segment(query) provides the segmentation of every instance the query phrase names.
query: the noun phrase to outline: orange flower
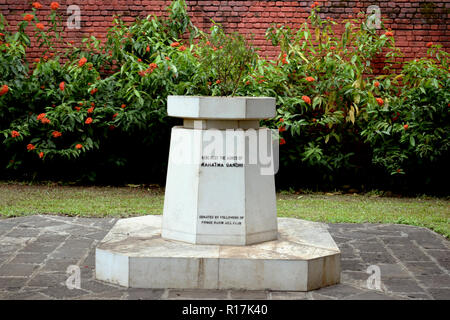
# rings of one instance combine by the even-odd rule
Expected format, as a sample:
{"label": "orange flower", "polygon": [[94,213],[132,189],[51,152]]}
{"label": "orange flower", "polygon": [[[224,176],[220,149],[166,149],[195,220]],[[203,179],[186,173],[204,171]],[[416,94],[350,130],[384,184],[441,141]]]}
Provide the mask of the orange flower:
{"label": "orange flower", "polygon": [[94,109],[94,107],[92,107],[88,109],[87,112],[89,113],[93,113]]}
{"label": "orange flower", "polygon": [[425,45],[428,47],[431,47],[433,44],[433,42],[429,42]]}
{"label": "orange flower", "polygon": [[84,57],[83,57],[79,60],[78,65],[80,67],[82,67],[87,61],[88,60]]}
{"label": "orange flower", "polygon": [[314,3],[315,6],[319,6],[319,4],[316,0]]}
{"label": "orange flower", "polygon": [[380,107],[381,106],[385,103],[384,102],[382,98],[376,98],[376,101]]}
{"label": "orange flower", "polygon": [[34,145],[30,143],[30,144],[27,145],[27,150],[29,150],[30,151],[35,149],[35,146]]}
{"label": "orange flower", "polygon": [[118,115],[118,113],[115,113],[112,117],[114,120]]}
{"label": "orange flower", "polygon": [[150,47],[148,45],[146,48],[147,53],[148,52],[150,52]]}
{"label": "orange flower", "polygon": [[180,43],[178,42],[173,42],[173,44],[172,42],[170,46],[172,47],[176,47],[180,45]]}
{"label": "orange flower", "polygon": [[166,55],[165,59],[169,61],[170,60],[171,60],[169,56],[168,58]]}
{"label": "orange flower", "polygon": [[83,145],[82,144],[78,144],[74,147],[77,149],[82,149],[83,147]]}
{"label": "orange flower", "polygon": [[36,26],[36,28],[40,30],[44,30],[45,27],[44,26],[42,23],[37,23]]}
{"label": "orange flower", "polygon": [[39,2],[36,2],[32,3],[32,6],[37,9],[41,9],[42,7],[42,6]]}
{"label": "orange flower", "polygon": [[316,80],[312,77],[306,77],[306,81],[310,82],[314,82]]}
{"label": "orange flower", "polygon": [[37,118],[38,121],[41,120],[46,117],[46,114],[44,113],[42,113],[38,115]]}
{"label": "orange flower", "polygon": [[82,110],[81,109],[81,107],[77,106],[74,108],[78,111]]}
{"label": "orange flower", "polygon": [[284,138],[281,138],[279,142],[280,145],[282,145],[286,144],[286,142]]}
{"label": "orange flower", "polygon": [[2,96],[8,92],[9,90],[9,89],[8,85],[3,85],[0,90],[0,96]]}
{"label": "orange flower", "polygon": [[279,120],[280,122],[284,122],[284,118],[280,118]]}
{"label": "orange flower", "polygon": [[181,46],[177,49],[180,51],[185,51],[186,49],[186,47],[185,46]]}
{"label": "orange flower", "polygon": [[58,138],[58,137],[62,136],[62,133],[58,131],[54,131],[53,130],[52,135],[54,138]]}
{"label": "orange flower", "polygon": [[279,127],[278,131],[279,129],[279,132],[283,132],[286,131],[286,127],[284,126],[280,126],[282,127]]}
{"label": "orange flower", "polygon": [[307,96],[302,96],[302,99],[305,103],[310,104],[311,104],[311,99]]}
{"label": "orange flower", "polygon": [[250,83],[250,81],[248,80],[244,83],[247,85],[251,84]]}
{"label": "orange flower", "polygon": [[335,50],[336,48],[333,46],[330,47],[331,50]]}
{"label": "orange flower", "polygon": [[152,69],[152,71],[158,67],[159,66],[155,63],[150,63],[149,66],[150,69]]}
{"label": "orange flower", "polygon": [[374,86],[378,88],[380,84],[378,81],[375,81],[374,84]]}
{"label": "orange flower", "polygon": [[85,124],[91,124],[93,120],[91,117],[88,117],[85,122]]}
{"label": "orange flower", "polygon": [[59,7],[60,6],[58,2],[52,2],[50,5],[51,9],[53,10],[57,10]]}
{"label": "orange flower", "polygon": [[282,60],[283,65],[284,64],[288,64],[288,62],[284,57]]}
{"label": "orange flower", "polygon": [[95,88],[91,90],[90,93],[92,95],[94,95],[98,90],[98,88]]}
{"label": "orange flower", "polygon": [[394,113],[394,118],[393,116],[392,120],[394,123],[399,117],[400,113],[398,111],[396,115]]}
{"label": "orange flower", "polygon": [[39,153],[39,158],[41,158],[42,159],[44,155],[44,153],[42,152]]}
{"label": "orange flower", "polygon": [[43,118],[41,121],[42,124],[49,124],[52,122],[47,118]]}
{"label": "orange flower", "polygon": [[121,107],[123,109],[127,106],[124,104],[122,104]]}
{"label": "orange flower", "polygon": [[216,84],[220,84],[221,82],[221,80],[217,80],[216,83]]}
{"label": "orange flower", "polygon": [[389,31],[388,31],[384,34],[387,36],[393,36],[394,35],[393,32]]}
{"label": "orange flower", "polygon": [[61,82],[59,85],[60,90],[63,91],[64,91],[65,87],[65,82]]}
{"label": "orange flower", "polygon": [[20,136],[20,133],[18,131],[12,130],[11,133],[12,138],[15,138]]}
{"label": "orange flower", "polygon": [[408,126],[410,125],[406,124],[403,126],[405,131],[406,130],[410,127]]}
{"label": "orange flower", "polygon": [[30,22],[32,19],[33,21],[34,15],[28,14],[27,14],[24,16],[24,20]]}
{"label": "orange flower", "polygon": [[142,59],[138,58],[137,60],[138,62],[142,62]]}

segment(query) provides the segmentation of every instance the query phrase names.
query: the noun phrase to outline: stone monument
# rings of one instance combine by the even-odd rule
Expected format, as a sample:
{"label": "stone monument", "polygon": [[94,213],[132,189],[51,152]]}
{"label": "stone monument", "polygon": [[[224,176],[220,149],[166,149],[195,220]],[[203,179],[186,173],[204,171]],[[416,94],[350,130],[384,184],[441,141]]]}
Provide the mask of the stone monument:
{"label": "stone monument", "polygon": [[275,99],[262,97],[221,97],[169,96],[168,101],[168,116],[183,118],[183,125],[172,128],[163,216],[146,216],[119,220],[96,249],[96,279],[129,287],[144,288],[227,289],[307,291],[338,283],[340,279],[340,252],[324,224],[289,218],[277,218],[274,175],[276,166],[276,154],[270,129],[259,126],[260,119],[275,117]]}

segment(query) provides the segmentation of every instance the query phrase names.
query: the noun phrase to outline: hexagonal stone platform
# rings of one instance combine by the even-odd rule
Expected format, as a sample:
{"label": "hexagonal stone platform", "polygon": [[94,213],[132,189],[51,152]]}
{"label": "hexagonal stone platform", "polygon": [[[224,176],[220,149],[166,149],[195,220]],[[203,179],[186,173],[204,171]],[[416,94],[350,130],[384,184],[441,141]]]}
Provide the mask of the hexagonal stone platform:
{"label": "hexagonal stone platform", "polygon": [[172,240],[166,240],[161,237],[161,216],[146,216],[119,220],[96,249],[96,279],[128,287],[143,288],[221,289],[308,291],[340,282],[340,251],[327,230],[324,224],[289,218],[278,218],[278,239],[248,246],[198,245]]}

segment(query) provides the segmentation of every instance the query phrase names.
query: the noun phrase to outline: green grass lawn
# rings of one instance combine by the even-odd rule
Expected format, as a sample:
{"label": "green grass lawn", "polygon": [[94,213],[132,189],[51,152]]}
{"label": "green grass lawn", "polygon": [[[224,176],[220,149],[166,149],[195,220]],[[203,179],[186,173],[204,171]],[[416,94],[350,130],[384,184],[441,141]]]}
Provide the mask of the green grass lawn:
{"label": "green grass lawn", "polygon": [[[89,217],[126,217],[149,214],[162,214],[164,198],[164,190],[157,188],[109,187],[84,187],[28,185],[0,183],[0,218],[13,217],[37,214],[54,214]],[[283,217],[291,217],[324,222],[369,223],[389,223],[406,224],[427,227],[449,238],[450,234],[450,201],[445,199],[431,198],[398,198],[378,197],[363,195],[338,195],[316,194],[299,195],[282,193],[277,195],[278,216]]]}

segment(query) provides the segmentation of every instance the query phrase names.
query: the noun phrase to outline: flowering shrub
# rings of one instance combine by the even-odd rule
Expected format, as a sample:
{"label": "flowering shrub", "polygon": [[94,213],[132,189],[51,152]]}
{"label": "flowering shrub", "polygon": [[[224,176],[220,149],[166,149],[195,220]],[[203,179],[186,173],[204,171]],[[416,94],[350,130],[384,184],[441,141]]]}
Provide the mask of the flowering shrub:
{"label": "flowering shrub", "polygon": [[[405,63],[400,74],[393,72],[379,76],[372,75],[371,61],[376,57],[383,57],[390,70],[400,53],[395,47],[394,34],[391,30],[376,31],[366,27],[363,16],[343,22],[341,33],[336,32],[341,23],[320,16],[320,6],[314,3],[308,20],[297,31],[282,25],[269,27],[265,37],[282,50],[276,62],[262,59],[248,40],[238,33],[228,34],[216,23],[208,32],[199,31],[190,21],[184,0],[175,0],[168,8],[170,13],[167,18],[147,17],[128,24],[116,17],[104,42],[92,36],[84,39],[79,48],[68,42],[66,52],[55,52],[56,44],[65,43],[61,36],[62,24],[57,1],[50,4],[50,22],[41,23],[36,14],[45,6],[34,1],[14,34],[6,30],[7,21],[0,15],[0,138],[0,166],[16,170],[23,178],[39,172],[41,177],[64,177],[75,180],[108,181],[164,181],[170,129],[178,121],[166,116],[167,95],[212,95],[271,96],[277,99],[277,117],[262,121],[266,125],[279,130],[282,168],[278,176],[292,184],[296,181],[335,184],[349,180],[348,174],[361,177],[361,181],[381,168],[397,178],[414,175],[414,171],[430,164],[443,163],[448,159],[449,139],[449,81],[448,54],[432,43],[426,44],[429,49],[429,57]],[[25,53],[32,36],[42,48],[42,57],[28,64]],[[30,36],[24,32],[32,29]]]}
{"label": "flowering shrub", "polygon": [[431,166],[445,158],[450,148],[450,119],[449,115],[450,99],[450,84],[448,54],[440,49],[441,45],[429,45],[428,56],[420,59],[406,62],[400,74],[392,74],[386,77],[378,77],[379,81],[375,92],[384,98],[384,103],[379,105],[372,105],[367,109],[368,121],[362,135],[373,150],[373,163],[381,166],[393,175],[399,174],[401,175],[420,168]]}
{"label": "flowering shrub", "polygon": [[[30,42],[24,31],[27,23],[39,23],[33,13],[23,21],[20,28],[11,38],[24,40],[19,43],[10,43],[14,55],[4,55],[0,66],[12,69],[4,71],[2,81],[6,85],[0,97],[0,116],[5,119],[0,127],[6,152],[1,155],[9,168],[19,168],[21,164],[28,164],[38,158],[48,162],[53,161],[73,160],[80,157],[89,158],[89,151],[108,148],[108,144],[126,146],[134,149],[156,147],[159,143],[166,144],[170,127],[165,121],[166,113],[165,106],[167,95],[174,90],[180,76],[172,60],[182,59],[183,54],[180,49],[170,45],[178,40],[170,35],[182,36],[188,26],[184,23],[178,25],[183,28],[177,31],[174,16],[180,15],[179,6],[167,20],[149,19],[139,20],[129,27],[117,18],[109,33],[107,42],[103,45],[94,37],[85,40],[82,48],[71,47],[65,55],[51,54],[51,44],[58,40],[39,28],[34,35],[50,53],[44,52],[44,57],[35,62],[31,76],[25,58],[25,49]],[[120,156],[110,151],[107,159],[101,159],[115,166],[125,166],[127,152],[123,150],[125,156]],[[19,71],[22,78],[21,84],[28,87],[20,91],[10,85],[7,79],[19,79]],[[49,28],[54,35],[60,20],[56,11],[52,11],[52,18]],[[139,147],[129,142],[137,136],[143,137],[144,145]],[[173,4],[173,8],[184,2],[179,1]],[[19,70],[13,67],[17,60],[16,66],[24,66]],[[57,5],[52,2],[52,10],[57,9]],[[33,11],[41,7],[34,4]],[[89,171],[90,178],[96,179]]]}
{"label": "flowering shrub", "polygon": [[319,15],[320,7],[314,5],[309,18],[311,27],[305,23],[296,31],[285,26],[273,27],[267,30],[267,37],[275,45],[280,45],[281,53],[272,73],[276,75],[268,85],[276,89],[277,102],[279,106],[276,125],[282,137],[282,162],[285,167],[293,167],[313,168],[324,174],[319,179],[329,180],[336,176],[338,170],[348,170],[360,165],[360,160],[356,154],[357,150],[363,148],[359,134],[364,122],[364,109],[378,103],[373,91],[375,86],[367,75],[371,74],[370,61],[384,49],[388,52],[390,61],[396,54],[392,35],[380,34],[370,29],[362,22],[358,27],[355,20],[346,21],[343,33],[337,36],[334,29],[338,24],[331,19],[321,19]]}

